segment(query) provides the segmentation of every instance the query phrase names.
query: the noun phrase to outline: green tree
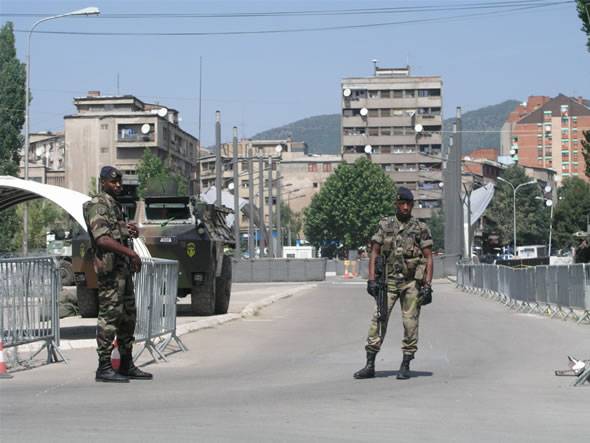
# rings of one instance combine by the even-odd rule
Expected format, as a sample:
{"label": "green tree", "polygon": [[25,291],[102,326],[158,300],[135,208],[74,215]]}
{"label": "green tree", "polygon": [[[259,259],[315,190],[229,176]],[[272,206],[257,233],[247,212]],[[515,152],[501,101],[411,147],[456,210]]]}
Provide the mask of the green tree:
{"label": "green tree", "polygon": [[341,242],[345,249],[355,249],[366,244],[376,230],[380,217],[394,214],[395,187],[391,178],[386,175],[380,166],[363,157],[352,164],[342,164],[337,167],[332,175],[327,179],[319,193],[314,196],[309,207],[304,211],[304,231],[307,240],[315,246],[319,247],[331,241]]}
{"label": "green tree", "polygon": [[585,175],[590,178],[590,129],[589,131],[585,131],[583,132],[584,140],[581,140],[582,148],[582,153],[584,158],[585,164]]}
{"label": "green tree", "polygon": [[[548,240],[549,222],[549,209],[545,207],[543,201],[535,198],[543,195],[538,185],[527,185],[519,189],[516,196],[517,245],[546,244]],[[487,222],[483,232],[488,236],[495,234],[499,235],[501,245],[513,245],[513,189],[506,183],[498,181],[496,185],[496,190],[491,203],[484,214]],[[523,168],[515,165],[506,169],[502,177],[511,183],[515,188],[521,184],[531,181],[531,178],[527,176]]]}
{"label": "green tree", "polygon": [[433,250],[436,251],[444,250],[444,215],[442,209],[433,213],[432,217],[427,221],[433,240]]}
{"label": "green tree", "polygon": [[586,231],[587,217],[590,217],[590,184],[577,177],[569,177],[562,181],[562,185],[558,190],[558,200],[554,210],[553,227],[553,237],[556,247],[563,248],[570,246],[573,242],[572,233],[579,231]]}
{"label": "green tree", "polygon": [[155,155],[146,147],[142,160],[138,164],[137,172],[139,185],[138,186],[138,196],[143,199],[148,189],[152,190],[165,191],[172,182],[176,187],[175,191],[177,195],[185,195],[188,191],[188,179],[172,172],[164,165],[160,158]]}
{"label": "green tree", "polygon": [[[21,133],[25,117],[25,97],[26,75],[25,66],[17,59],[16,54],[13,26],[11,22],[7,22],[0,30],[0,175],[18,175],[19,165],[19,151],[22,146],[23,140]],[[1,211],[2,222],[0,226],[0,251],[15,251],[20,245],[15,245],[14,240],[16,233],[20,230],[22,225],[16,213],[16,209],[12,207]]]}
{"label": "green tree", "polygon": [[[28,218],[29,228],[29,247],[31,251],[38,250],[44,250],[46,247],[46,233],[55,228],[59,228],[71,231],[72,225],[72,219],[62,208],[48,200],[44,199],[36,199],[28,202],[29,210]],[[7,244],[6,251],[14,251],[21,247],[23,241],[22,222],[24,215],[24,205],[20,204],[15,207],[16,220],[18,221],[16,234],[11,238]]]}
{"label": "green tree", "polygon": [[587,35],[588,39],[586,44],[589,52],[590,52],[590,22],[588,16],[590,13],[590,3],[586,7],[585,2],[588,0],[577,0],[577,10],[579,18],[582,22],[582,26],[581,30]]}
{"label": "green tree", "polygon": [[293,212],[287,204],[281,201],[281,225],[284,230],[285,234],[285,241],[288,241],[289,237],[292,240],[297,239],[303,225],[302,214]]}

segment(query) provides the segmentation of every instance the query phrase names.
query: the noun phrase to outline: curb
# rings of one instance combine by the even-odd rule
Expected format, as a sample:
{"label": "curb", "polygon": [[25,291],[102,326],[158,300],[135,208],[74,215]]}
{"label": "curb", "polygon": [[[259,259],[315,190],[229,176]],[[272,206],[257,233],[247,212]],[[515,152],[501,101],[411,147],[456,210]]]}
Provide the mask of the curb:
{"label": "curb", "polygon": [[[181,325],[177,325],[176,332],[177,336],[181,336],[196,331],[217,327],[229,322],[257,315],[260,310],[280,300],[290,297],[306,290],[316,288],[318,284],[308,284],[298,288],[294,288],[286,292],[270,296],[258,301],[252,302],[245,306],[240,313],[232,313],[199,319],[189,323],[185,323]],[[69,350],[91,348],[96,347],[96,339],[84,339],[82,340],[60,340],[60,350]]]}

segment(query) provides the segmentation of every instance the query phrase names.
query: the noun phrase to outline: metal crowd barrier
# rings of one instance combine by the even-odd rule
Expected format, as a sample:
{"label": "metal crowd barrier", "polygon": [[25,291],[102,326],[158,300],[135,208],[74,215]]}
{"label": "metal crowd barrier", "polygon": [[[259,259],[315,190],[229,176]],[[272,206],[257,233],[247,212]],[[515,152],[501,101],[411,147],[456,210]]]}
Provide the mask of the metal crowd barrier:
{"label": "metal crowd barrier", "polygon": [[134,275],[134,281],[136,297],[137,315],[135,334],[136,343],[145,345],[133,358],[137,358],[146,348],[156,362],[159,359],[166,360],[164,352],[172,341],[176,343],[182,352],[188,350],[176,334],[176,305],[178,274],[178,261],[155,258],[142,258],[142,268],[140,272]]}
{"label": "metal crowd barrier", "polygon": [[579,324],[583,322],[590,322],[590,264],[584,264],[549,266],[537,266],[519,269],[500,265],[482,264],[457,264],[457,286],[469,291],[496,298],[511,308],[525,312],[533,312],[545,314],[553,318],[558,317],[565,320],[572,318]]}
{"label": "metal crowd barrier", "polygon": [[59,349],[60,338],[58,300],[61,287],[60,273],[56,262],[53,257],[33,257],[0,259],[0,324],[1,338],[5,349],[38,342],[43,342],[42,346],[28,358],[29,361],[45,349],[47,350],[47,362],[66,361]]}

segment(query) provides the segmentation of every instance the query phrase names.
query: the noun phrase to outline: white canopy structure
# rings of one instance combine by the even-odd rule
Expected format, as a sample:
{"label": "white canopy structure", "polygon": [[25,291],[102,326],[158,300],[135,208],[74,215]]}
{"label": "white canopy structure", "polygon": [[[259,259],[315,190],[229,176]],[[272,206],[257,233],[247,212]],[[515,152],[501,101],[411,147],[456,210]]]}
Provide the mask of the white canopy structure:
{"label": "white canopy structure", "polygon": [[79,192],[58,186],[44,184],[30,180],[26,181],[12,176],[0,176],[0,211],[17,204],[39,198],[46,198],[62,208],[72,216],[85,231],[86,229],[86,224],[84,220],[82,206],[90,197]]}

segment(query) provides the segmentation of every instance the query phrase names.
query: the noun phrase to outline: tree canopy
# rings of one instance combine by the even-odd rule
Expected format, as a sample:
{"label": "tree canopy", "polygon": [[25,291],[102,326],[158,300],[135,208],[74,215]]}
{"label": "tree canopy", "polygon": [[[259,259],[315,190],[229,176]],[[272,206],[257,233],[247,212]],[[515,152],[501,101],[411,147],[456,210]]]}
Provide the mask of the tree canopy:
{"label": "tree canopy", "polygon": [[590,130],[588,131],[584,131],[583,134],[584,139],[582,141],[581,139],[582,149],[582,153],[584,158],[585,164],[585,175],[590,178]]}
{"label": "tree canopy", "polygon": [[304,230],[306,239],[316,247],[320,247],[332,242],[341,243],[345,249],[355,249],[366,245],[376,230],[380,218],[394,213],[395,186],[390,177],[386,175],[382,168],[363,157],[352,164],[342,164],[337,167],[334,172],[326,181],[319,192],[313,198],[310,205],[304,212]]}
{"label": "tree canopy", "polygon": [[187,179],[179,175],[174,173],[164,165],[160,158],[155,155],[146,147],[142,160],[139,163],[137,168],[138,182],[138,196],[143,199],[148,189],[155,191],[164,192],[172,182],[175,186],[174,194],[178,195],[186,195],[188,188]]}
{"label": "tree canopy", "polygon": [[[543,196],[540,186],[536,184],[520,187],[516,194],[516,211],[517,245],[545,244],[548,242],[550,210],[545,206],[542,197],[540,200],[535,198]],[[505,182],[498,180],[496,186],[496,191],[490,205],[485,212],[487,222],[484,232],[489,235],[494,234],[499,235],[501,245],[511,245],[513,241],[513,189]],[[515,187],[533,180],[527,176],[523,168],[515,165],[505,169],[502,177]]]}
{"label": "tree canopy", "polygon": [[[25,66],[16,57],[15,41],[12,22],[7,22],[0,30],[0,175],[18,176],[20,158],[19,153],[23,143],[23,138],[21,134],[25,118],[25,98],[26,76]],[[0,226],[0,251],[13,251],[19,247],[14,240],[17,233],[21,228],[22,224],[17,216],[16,208],[12,207],[1,211],[2,222]]]}
{"label": "tree canopy", "polygon": [[582,22],[582,26],[581,30],[587,35],[587,41],[586,45],[589,53],[590,51],[590,23],[588,15],[590,14],[590,3],[587,7],[584,3],[588,0],[577,0],[577,12],[579,17]]}
{"label": "tree canopy", "polygon": [[564,248],[573,244],[574,240],[572,234],[578,231],[585,231],[587,228],[587,219],[590,215],[590,184],[577,177],[569,177],[562,181],[562,185],[558,190],[558,200],[554,210],[553,227],[553,237],[555,245],[559,248]]}

